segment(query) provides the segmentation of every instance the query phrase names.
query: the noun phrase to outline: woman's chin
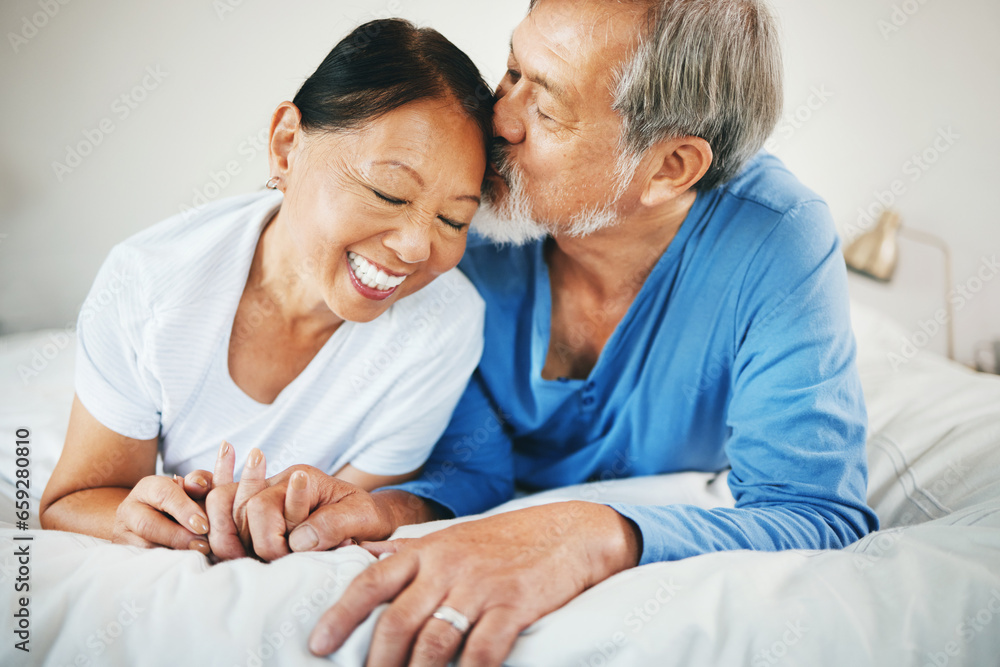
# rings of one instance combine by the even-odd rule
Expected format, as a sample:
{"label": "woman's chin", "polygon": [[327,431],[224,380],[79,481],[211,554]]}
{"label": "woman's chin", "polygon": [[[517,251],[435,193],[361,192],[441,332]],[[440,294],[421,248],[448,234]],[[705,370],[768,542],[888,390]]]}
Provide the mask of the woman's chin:
{"label": "woman's chin", "polygon": [[327,304],[333,314],[341,320],[356,323],[367,323],[376,319],[388,310],[390,306],[397,299],[393,298],[382,301],[376,301],[355,295],[349,302],[345,303],[343,299],[334,300],[328,300]]}
{"label": "woman's chin", "polygon": [[427,286],[434,279],[427,279],[423,275],[408,277],[405,282],[392,290],[377,290],[350,280],[344,291],[334,289],[327,293],[326,304],[335,315],[342,320],[360,323],[370,322],[376,319],[390,308],[392,304],[411,295]]}

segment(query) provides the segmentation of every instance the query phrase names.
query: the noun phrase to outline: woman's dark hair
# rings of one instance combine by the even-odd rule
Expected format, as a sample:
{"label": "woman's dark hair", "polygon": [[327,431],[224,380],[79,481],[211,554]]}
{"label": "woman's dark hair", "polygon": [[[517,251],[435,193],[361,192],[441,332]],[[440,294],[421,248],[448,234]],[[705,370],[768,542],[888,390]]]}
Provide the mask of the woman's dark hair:
{"label": "woman's dark hair", "polygon": [[362,24],[337,44],[299,90],[293,101],[301,113],[304,130],[342,131],[356,129],[395,109],[419,100],[455,98],[482,132],[485,147],[492,143],[492,114],[494,95],[469,57],[436,30],[417,27],[408,21],[400,19],[381,19]]}

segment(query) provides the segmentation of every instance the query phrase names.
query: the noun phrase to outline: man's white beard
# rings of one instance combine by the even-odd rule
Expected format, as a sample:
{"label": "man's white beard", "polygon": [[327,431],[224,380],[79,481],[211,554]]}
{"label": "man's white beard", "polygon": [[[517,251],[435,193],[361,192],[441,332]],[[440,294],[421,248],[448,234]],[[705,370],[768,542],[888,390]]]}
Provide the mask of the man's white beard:
{"label": "man's white beard", "polygon": [[502,147],[494,147],[492,163],[508,187],[506,196],[491,184],[485,190],[483,204],[473,221],[473,227],[481,235],[498,244],[522,245],[554,235],[576,238],[584,237],[616,225],[621,221],[615,209],[617,202],[628,183],[624,165],[620,164],[614,177],[616,181],[612,200],[601,206],[590,206],[572,214],[567,225],[556,225],[535,220],[532,215],[534,207],[525,189],[523,172],[511,162]]}

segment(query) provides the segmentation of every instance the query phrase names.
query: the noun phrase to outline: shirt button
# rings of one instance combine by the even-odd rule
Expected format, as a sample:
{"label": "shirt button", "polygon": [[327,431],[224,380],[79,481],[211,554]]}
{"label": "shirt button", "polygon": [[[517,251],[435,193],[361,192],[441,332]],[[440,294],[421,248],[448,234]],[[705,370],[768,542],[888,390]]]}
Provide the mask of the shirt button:
{"label": "shirt button", "polygon": [[588,407],[594,404],[595,400],[593,396],[588,396],[583,398],[582,403],[584,406],[588,406]]}
{"label": "shirt button", "polygon": [[595,386],[595,382],[591,381],[590,381],[585,386],[586,390],[590,391],[594,390]]}

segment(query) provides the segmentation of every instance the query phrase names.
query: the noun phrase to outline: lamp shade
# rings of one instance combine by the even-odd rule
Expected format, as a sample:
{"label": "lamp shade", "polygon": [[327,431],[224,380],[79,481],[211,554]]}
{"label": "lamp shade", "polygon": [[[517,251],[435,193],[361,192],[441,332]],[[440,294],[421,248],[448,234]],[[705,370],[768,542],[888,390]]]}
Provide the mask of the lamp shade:
{"label": "lamp shade", "polygon": [[887,282],[891,279],[896,269],[898,257],[898,233],[901,222],[900,217],[895,211],[886,210],[879,220],[875,228],[865,233],[852,242],[844,252],[845,261],[849,269],[880,281]]}

